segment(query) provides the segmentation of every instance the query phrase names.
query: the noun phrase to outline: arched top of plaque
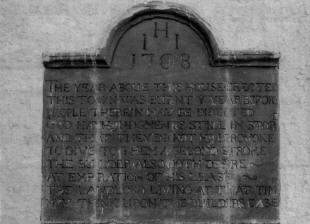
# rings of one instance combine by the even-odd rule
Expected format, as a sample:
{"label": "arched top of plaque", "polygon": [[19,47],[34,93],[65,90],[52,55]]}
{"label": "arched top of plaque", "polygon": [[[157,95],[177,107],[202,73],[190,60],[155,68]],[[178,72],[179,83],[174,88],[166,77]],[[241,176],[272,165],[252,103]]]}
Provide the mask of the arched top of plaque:
{"label": "arched top of plaque", "polygon": [[[131,30],[140,25],[144,22],[153,20],[156,21],[171,21],[176,24],[180,24],[195,33],[205,48],[209,61],[210,66],[235,66],[258,67],[277,67],[279,62],[279,54],[268,51],[222,51],[219,47],[217,42],[207,23],[202,20],[197,14],[185,7],[174,3],[150,2],[150,3],[138,5],[132,8],[114,28],[111,32],[107,41],[106,46],[99,50],[99,53],[90,54],[82,53],[67,53],[47,54],[43,55],[43,62],[45,67],[50,68],[89,68],[94,67],[109,68],[114,65],[113,62],[116,50],[124,37]],[[161,24],[153,21],[152,34],[154,38],[157,35],[168,35],[168,27],[165,23]],[[148,39],[146,34],[142,32],[138,37],[141,42],[142,49],[147,50]],[[175,47],[178,48],[179,37],[177,33],[173,32],[173,39]]]}

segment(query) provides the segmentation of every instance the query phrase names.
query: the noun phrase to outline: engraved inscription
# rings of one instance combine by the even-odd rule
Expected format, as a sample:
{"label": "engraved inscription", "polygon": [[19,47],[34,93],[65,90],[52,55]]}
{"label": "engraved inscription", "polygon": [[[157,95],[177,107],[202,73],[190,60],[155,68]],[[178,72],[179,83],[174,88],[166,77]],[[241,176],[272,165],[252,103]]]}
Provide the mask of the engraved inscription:
{"label": "engraved inscription", "polygon": [[195,223],[277,223],[279,202],[278,157],[278,88],[276,68],[210,67],[210,56],[204,42],[193,28],[170,18],[155,17],[139,23],[128,30],[120,40],[114,52],[111,69],[63,69],[46,71],[44,83],[43,145],[43,215],[46,220],[61,222],[77,221],[95,223],[115,221],[117,223],[160,223],[165,221]]}
{"label": "engraved inscription", "polygon": [[[140,54],[134,53],[131,54],[131,60],[132,64],[131,68],[133,69],[136,65],[137,59],[142,63],[146,63],[147,67],[151,67],[154,63],[159,64],[161,68],[166,70],[175,66],[178,66],[183,69],[187,71],[190,67],[190,54],[179,51],[176,53],[169,53],[157,54],[153,53],[157,46],[154,46],[155,49],[148,47],[148,36],[146,33],[142,33],[143,38],[142,45],[142,50],[150,52],[152,53],[144,53],[146,52]],[[153,38],[158,39],[159,37],[170,38],[169,33],[168,22],[163,23],[165,24],[164,28],[159,28],[159,23],[154,21],[154,35],[149,38]],[[183,50],[179,48],[179,42],[180,34],[175,33],[175,40],[174,44],[175,46],[175,50]]]}

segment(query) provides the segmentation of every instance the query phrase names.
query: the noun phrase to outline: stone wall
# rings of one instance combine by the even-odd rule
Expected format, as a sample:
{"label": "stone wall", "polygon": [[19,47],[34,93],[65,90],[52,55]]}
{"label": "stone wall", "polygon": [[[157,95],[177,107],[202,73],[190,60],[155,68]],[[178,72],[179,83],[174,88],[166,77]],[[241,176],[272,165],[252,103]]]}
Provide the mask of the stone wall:
{"label": "stone wall", "polygon": [[[0,72],[1,78],[0,87],[1,100],[0,115],[1,133],[0,137],[1,147],[1,223],[6,224],[35,224],[40,223],[41,177],[42,90],[44,69],[42,63],[42,53],[53,52],[94,52],[104,45],[109,32],[127,10],[135,5],[147,1],[127,0],[12,0],[0,2],[0,43],[1,49]],[[188,0],[175,0],[175,2],[190,7],[210,24],[222,50],[269,50],[281,53],[279,77],[280,77],[280,129],[281,214],[281,224],[305,224],[310,223],[310,150],[310,90],[310,25],[310,1],[306,0]]]}

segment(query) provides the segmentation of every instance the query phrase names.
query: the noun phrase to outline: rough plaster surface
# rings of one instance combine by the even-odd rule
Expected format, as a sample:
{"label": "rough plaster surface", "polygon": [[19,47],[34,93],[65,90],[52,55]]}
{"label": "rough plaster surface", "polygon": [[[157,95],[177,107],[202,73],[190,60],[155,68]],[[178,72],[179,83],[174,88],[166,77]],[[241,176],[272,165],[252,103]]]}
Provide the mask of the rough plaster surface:
{"label": "rough plaster surface", "polygon": [[[41,174],[41,147],[43,66],[41,56],[43,52],[76,52],[83,51],[93,52],[104,44],[110,30],[126,10],[135,5],[147,1],[123,0],[0,0],[0,86],[1,102],[0,111],[1,117],[0,122],[1,174],[0,178],[1,214],[0,224],[40,224]],[[189,6],[211,25],[222,50],[271,50],[281,52],[280,69],[280,110],[281,142],[280,146],[281,196],[281,224],[310,224],[310,97],[310,0],[175,0],[175,2]]]}

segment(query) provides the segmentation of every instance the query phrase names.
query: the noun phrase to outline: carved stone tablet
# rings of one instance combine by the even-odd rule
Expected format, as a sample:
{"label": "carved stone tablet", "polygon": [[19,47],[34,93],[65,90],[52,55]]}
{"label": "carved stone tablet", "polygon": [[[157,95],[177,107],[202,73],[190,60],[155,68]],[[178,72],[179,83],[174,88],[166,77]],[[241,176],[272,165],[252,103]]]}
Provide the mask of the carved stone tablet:
{"label": "carved stone tablet", "polygon": [[97,55],[60,55],[50,56],[45,59],[43,131],[43,180],[42,223],[252,223],[278,223],[279,199],[279,170],[278,166],[279,150],[278,97],[278,56],[268,52],[255,53],[243,52],[224,53],[219,50],[210,30],[187,10],[186,14],[179,8],[161,9],[153,5],[142,10],[121,22],[111,34],[106,48]]}

